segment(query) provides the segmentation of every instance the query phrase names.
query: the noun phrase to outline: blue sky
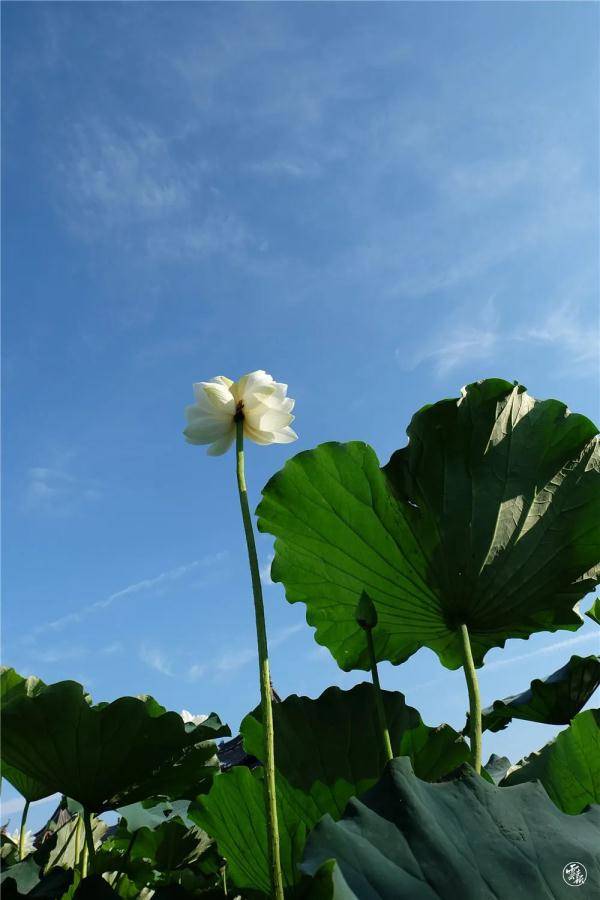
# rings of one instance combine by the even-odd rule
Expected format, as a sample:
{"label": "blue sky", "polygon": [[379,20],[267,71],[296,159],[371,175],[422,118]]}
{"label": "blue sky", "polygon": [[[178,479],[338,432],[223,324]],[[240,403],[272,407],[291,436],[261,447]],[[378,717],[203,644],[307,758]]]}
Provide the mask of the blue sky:
{"label": "blue sky", "polygon": [[[329,439],[365,439],[384,460],[403,443],[410,415],[424,403],[456,394],[463,383],[492,375],[521,380],[536,397],[558,397],[576,411],[598,419],[598,6],[583,3],[3,4],[4,583],[3,662],[49,681],[75,677],[99,700],[148,691],[170,708],[217,712],[235,728],[258,696],[251,603],[231,454],[215,461],[180,436],[193,381],[263,368],[290,385],[300,440],[291,446],[248,449],[248,480],[254,503],[268,477],[293,453]],[[267,584],[271,540],[260,537],[273,673],[278,692],[317,695],[331,682],[349,686],[365,676],[344,675],[314,642],[301,607],[286,604],[281,587]],[[527,687],[530,680],[599,645],[589,622],[576,634],[541,635],[490,653],[480,679],[485,702]],[[467,699],[461,673],[447,673],[425,649],[400,668],[380,667],[384,687],[402,690],[428,721],[462,726]],[[521,723],[485,743],[514,759],[541,745],[558,729]]]}

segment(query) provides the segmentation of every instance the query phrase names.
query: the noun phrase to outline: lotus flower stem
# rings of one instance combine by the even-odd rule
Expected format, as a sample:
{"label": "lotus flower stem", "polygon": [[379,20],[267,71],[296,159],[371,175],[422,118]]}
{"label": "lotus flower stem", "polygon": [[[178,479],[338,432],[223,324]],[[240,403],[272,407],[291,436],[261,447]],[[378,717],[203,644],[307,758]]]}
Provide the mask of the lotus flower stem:
{"label": "lotus flower stem", "polygon": [[283,900],[284,896],[280,855],[275,775],[274,735],[268,650],[262,591],[254,534],[249,506],[245,476],[243,440],[243,416],[236,417],[236,445],[237,479],[243,523],[245,532],[253,591],[259,661],[261,705],[264,733],[264,783],[271,889],[272,900]]}
{"label": "lotus flower stem", "polygon": [[374,687],[376,708],[383,740],[384,750],[388,761],[393,759],[393,752],[385,712],[379,678],[372,634],[372,629],[365,629],[370,659],[372,678]]}
{"label": "lotus flower stem", "polygon": [[95,851],[93,833],[92,829],[90,812],[85,808],[83,814],[83,819],[85,831],[86,845],[90,862],[93,866],[95,859]]}
{"label": "lotus flower stem", "polygon": [[26,826],[27,817],[30,805],[30,801],[26,799],[21,818],[18,848],[19,860],[23,860],[25,848]]}
{"label": "lotus flower stem", "polygon": [[480,694],[478,680],[474,663],[468,629],[466,624],[461,624],[461,629],[463,664],[468,690],[470,710],[470,738],[472,765],[477,773],[481,773],[482,757],[482,718]]}

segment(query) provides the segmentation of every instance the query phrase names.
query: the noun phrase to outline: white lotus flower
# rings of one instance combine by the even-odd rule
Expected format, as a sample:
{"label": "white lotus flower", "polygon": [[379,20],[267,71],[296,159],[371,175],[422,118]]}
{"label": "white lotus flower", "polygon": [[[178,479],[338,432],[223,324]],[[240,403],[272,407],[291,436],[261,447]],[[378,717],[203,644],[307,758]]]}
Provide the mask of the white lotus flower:
{"label": "white lotus flower", "polygon": [[[26,830],[24,837],[24,848],[23,846],[24,855],[31,853],[35,850],[34,840],[35,836],[32,831]],[[21,830],[17,829],[7,834],[14,844],[19,845],[20,831]]]}
{"label": "white lotus flower", "polygon": [[294,418],[291,413],[295,402],[286,396],[287,385],[275,382],[271,376],[261,369],[243,376],[236,383],[223,376],[218,376],[209,382],[201,382],[193,385],[196,403],[186,407],[187,426],[184,432],[187,442],[199,445],[210,444],[208,455],[222,455],[231,446],[236,434],[236,420],[242,415],[244,435],[258,444],[288,443],[298,439],[290,425]]}
{"label": "white lotus flower", "polygon": [[183,719],[184,723],[192,723],[197,726],[201,724],[208,719],[208,715],[203,714],[199,714],[195,715],[187,710],[183,709],[180,714],[182,719]]}

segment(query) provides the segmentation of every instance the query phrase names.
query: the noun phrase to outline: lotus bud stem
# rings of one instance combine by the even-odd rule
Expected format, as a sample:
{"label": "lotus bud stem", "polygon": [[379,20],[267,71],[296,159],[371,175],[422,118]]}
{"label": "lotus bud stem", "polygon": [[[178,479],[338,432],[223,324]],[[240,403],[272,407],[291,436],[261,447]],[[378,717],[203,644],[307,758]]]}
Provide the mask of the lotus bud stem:
{"label": "lotus bud stem", "polygon": [[482,758],[482,717],[479,685],[473,658],[467,624],[460,625],[462,646],[463,666],[468,689],[470,712],[470,735],[471,757],[473,767],[478,774],[481,772]]}
{"label": "lotus bud stem", "polygon": [[375,696],[375,701],[379,725],[381,731],[384,751],[388,761],[393,759],[393,754],[378,673],[372,633],[378,622],[377,613],[373,601],[364,590],[357,605],[355,616],[358,624],[365,632]]}

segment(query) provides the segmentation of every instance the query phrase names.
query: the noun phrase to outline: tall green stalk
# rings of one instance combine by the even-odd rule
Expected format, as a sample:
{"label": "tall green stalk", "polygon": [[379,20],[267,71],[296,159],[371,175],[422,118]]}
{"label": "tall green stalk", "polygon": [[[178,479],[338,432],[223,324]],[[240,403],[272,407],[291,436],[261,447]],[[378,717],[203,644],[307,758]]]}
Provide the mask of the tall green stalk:
{"label": "tall green stalk", "polygon": [[83,818],[85,833],[86,845],[89,859],[89,863],[93,866],[95,859],[95,850],[93,834],[91,822],[91,816],[88,810],[84,808]]}
{"label": "tall green stalk", "polygon": [[376,710],[385,754],[388,761],[393,759],[393,753],[379,679],[372,632],[378,621],[376,610],[372,600],[367,593],[363,591],[356,609],[356,621],[366,634],[366,638],[375,697]]}
{"label": "tall green stalk", "polygon": [[30,805],[30,801],[26,799],[21,818],[18,848],[19,860],[23,860],[25,847],[26,825],[27,817]]}
{"label": "tall green stalk", "polygon": [[75,842],[74,851],[75,865],[79,865],[79,866],[81,872],[81,840],[83,825],[81,815],[77,815],[77,819],[75,827]]}
{"label": "tall green stalk", "polygon": [[245,478],[243,439],[243,414],[239,412],[236,421],[236,459],[237,481],[251,575],[254,603],[259,663],[261,702],[264,736],[264,784],[271,890],[272,900],[284,900],[283,882],[280,855],[275,776],[274,733],[267,640],[262,591],[257,554]]}
{"label": "tall green stalk", "polygon": [[468,689],[470,713],[470,735],[471,757],[473,767],[477,773],[481,773],[482,757],[482,717],[480,693],[478,680],[472,654],[469,632],[466,624],[461,624],[461,634],[463,665]]}
{"label": "tall green stalk", "polygon": [[118,872],[114,882],[115,891],[119,892],[120,884],[125,875],[125,868],[129,860],[132,849],[139,831],[134,831],[130,839],[124,855],[121,860]]}

